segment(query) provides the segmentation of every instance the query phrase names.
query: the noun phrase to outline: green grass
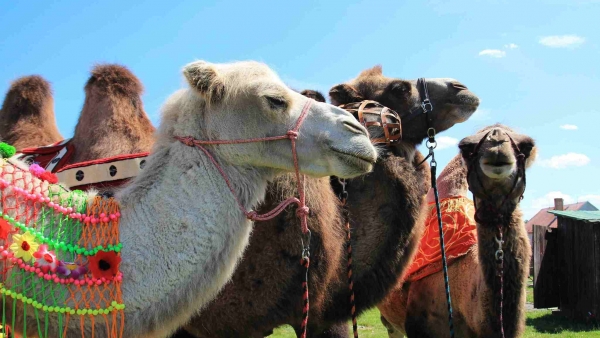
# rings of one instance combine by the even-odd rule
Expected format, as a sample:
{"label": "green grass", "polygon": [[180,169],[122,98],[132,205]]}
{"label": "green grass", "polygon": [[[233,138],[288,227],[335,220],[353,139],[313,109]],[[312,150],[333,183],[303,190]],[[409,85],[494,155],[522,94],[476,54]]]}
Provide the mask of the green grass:
{"label": "green grass", "polygon": [[533,286],[532,284],[528,284],[526,292],[526,302],[529,303],[533,303],[534,301],[533,290]]}
{"label": "green grass", "polygon": [[[596,337],[600,338],[600,326],[593,326],[583,323],[577,323],[556,315],[552,315],[551,310],[536,310],[527,313],[526,326],[526,331],[522,338],[532,338],[557,337],[566,338],[591,338]],[[372,309],[361,316],[358,321],[359,325],[359,337],[379,337],[383,338],[387,337],[387,331],[380,322],[378,309]],[[269,337],[275,338],[295,338],[296,336],[290,326],[284,326],[275,330],[274,334]]]}

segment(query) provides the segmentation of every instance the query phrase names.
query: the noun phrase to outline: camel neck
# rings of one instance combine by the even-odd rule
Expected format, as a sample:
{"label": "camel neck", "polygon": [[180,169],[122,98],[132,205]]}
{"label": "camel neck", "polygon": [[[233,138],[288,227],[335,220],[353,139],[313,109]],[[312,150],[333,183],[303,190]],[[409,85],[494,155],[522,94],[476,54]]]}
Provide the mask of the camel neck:
{"label": "camel neck", "polygon": [[[531,250],[519,208],[513,203],[513,207],[501,213],[500,222],[492,220],[496,217],[483,217],[477,224],[479,260],[482,271],[484,289],[490,302],[482,302],[482,304],[490,304],[488,308],[483,309],[485,318],[490,321],[490,326],[494,328],[494,332],[498,332],[499,328],[500,290],[501,286],[500,279],[498,275],[499,269],[495,256],[498,246],[496,239],[499,235],[499,225],[503,232],[503,244],[502,248],[504,252],[503,265],[503,281],[502,285],[503,295],[503,316],[504,328],[506,337],[513,337],[518,328],[522,315],[525,293],[524,285],[528,275]],[[485,205],[485,202],[478,200],[477,206]]]}
{"label": "camel neck", "polygon": [[[173,142],[155,151],[148,160],[147,168],[132,184],[118,195],[121,203],[122,217],[120,234],[122,245],[123,298],[126,305],[126,337],[146,337],[165,336],[185,323],[191,316],[212,300],[230,277],[247,244],[252,224],[246,219],[216,168],[200,150],[177,142]],[[267,177],[257,169],[243,169],[222,164],[223,169],[235,187],[238,197],[245,208],[249,209],[265,196]]]}

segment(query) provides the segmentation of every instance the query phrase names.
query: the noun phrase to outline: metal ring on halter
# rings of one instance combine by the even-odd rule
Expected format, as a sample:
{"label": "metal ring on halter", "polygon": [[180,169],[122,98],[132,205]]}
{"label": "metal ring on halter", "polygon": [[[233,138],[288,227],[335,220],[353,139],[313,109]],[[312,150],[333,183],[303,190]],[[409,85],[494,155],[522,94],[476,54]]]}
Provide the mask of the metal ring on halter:
{"label": "metal ring on halter", "polygon": [[504,256],[504,251],[501,249],[500,249],[495,252],[495,257],[497,261],[499,261],[503,260]]}
{"label": "metal ring on halter", "polygon": [[[302,253],[302,258],[305,258],[310,256],[310,250],[311,236],[311,232],[309,229],[306,234],[302,236],[301,235]],[[305,246],[304,236],[306,236],[306,244]]]}

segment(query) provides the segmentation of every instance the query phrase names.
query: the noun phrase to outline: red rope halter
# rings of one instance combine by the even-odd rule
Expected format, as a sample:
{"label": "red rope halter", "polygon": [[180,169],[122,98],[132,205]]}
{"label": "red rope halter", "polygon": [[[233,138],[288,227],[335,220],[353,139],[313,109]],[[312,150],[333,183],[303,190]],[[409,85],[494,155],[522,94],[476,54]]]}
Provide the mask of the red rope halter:
{"label": "red rope halter", "polygon": [[[300,175],[299,165],[297,156],[296,143],[298,136],[298,132],[307,115],[308,111],[315,100],[308,99],[293,129],[288,131],[285,135],[269,137],[234,140],[218,140],[208,141],[195,139],[191,136],[185,137],[176,136],[175,138],[186,145],[199,148],[210,160],[220,173],[236,201],[240,210],[244,213],[247,218],[253,221],[264,221],[272,219],[278,215],[288,206],[294,203],[298,205],[296,213],[301,222],[301,229],[303,234],[310,234],[307,222],[307,217],[310,211],[305,202],[304,175]],[[291,142],[294,167],[298,188],[299,198],[291,197],[285,200],[272,210],[260,216],[255,210],[247,211],[244,207],[236,194],[230,181],[220,165],[205,147],[205,145],[238,144],[283,140],[288,138]],[[310,262],[308,247],[304,247],[304,242],[301,264],[305,270],[305,279],[302,283],[303,295],[303,318],[301,326],[302,338],[306,338],[306,329],[308,321],[309,302],[308,281],[308,270]]]}
{"label": "red rope halter", "polygon": [[[220,173],[236,201],[240,210],[245,214],[247,218],[253,221],[264,221],[269,220],[277,216],[289,205],[294,203],[298,204],[297,215],[301,220],[303,234],[308,232],[306,216],[309,214],[309,209],[305,203],[304,180],[304,175],[300,175],[296,146],[296,140],[298,136],[298,131],[303,123],[314,100],[309,99],[303,108],[294,128],[286,133],[286,135],[258,138],[231,140],[197,140],[190,136],[184,137],[175,136],[176,139],[189,146],[194,146],[203,151]],[[296,178],[298,186],[299,198],[291,197],[285,200],[272,210],[264,214],[260,215],[255,211],[246,211],[234,190],[232,185],[222,168],[210,153],[204,146],[205,145],[237,144],[263,142],[271,141],[288,139],[291,141],[294,166]]]}

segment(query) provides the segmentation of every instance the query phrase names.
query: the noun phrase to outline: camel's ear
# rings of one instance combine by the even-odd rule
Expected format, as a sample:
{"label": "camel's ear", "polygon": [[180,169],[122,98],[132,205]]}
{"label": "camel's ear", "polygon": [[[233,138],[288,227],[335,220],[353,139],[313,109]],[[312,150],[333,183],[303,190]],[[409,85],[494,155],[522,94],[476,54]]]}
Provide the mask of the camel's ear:
{"label": "camel's ear", "polygon": [[464,138],[459,142],[458,146],[460,150],[461,154],[464,159],[468,159],[474,154],[472,154],[475,149],[476,145],[478,144],[481,139],[482,135],[478,133],[479,134],[472,135]]}
{"label": "camel's ear", "polygon": [[363,101],[364,100],[360,94],[351,86],[346,84],[340,84],[331,88],[329,92],[330,99],[332,104],[337,106],[350,103]]}
{"label": "camel's ear", "polygon": [[326,102],[325,98],[322,93],[316,90],[311,90],[307,89],[300,92],[301,95],[311,98],[318,102]]}
{"label": "camel's ear", "polygon": [[190,86],[201,94],[208,102],[215,103],[221,100],[224,96],[225,88],[223,81],[221,80],[217,71],[213,65],[204,61],[196,61],[186,65],[183,69],[183,73]]}
{"label": "camel's ear", "polygon": [[394,80],[387,85],[384,96],[388,95],[397,98],[402,98],[402,97],[406,98],[410,97],[412,86],[410,82],[402,80]]}
{"label": "camel's ear", "polygon": [[519,148],[521,152],[525,155],[526,161],[526,166],[527,168],[531,166],[535,160],[537,156],[537,147],[535,146],[535,142],[530,136],[520,135],[516,136],[513,134],[511,136]]}

